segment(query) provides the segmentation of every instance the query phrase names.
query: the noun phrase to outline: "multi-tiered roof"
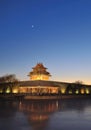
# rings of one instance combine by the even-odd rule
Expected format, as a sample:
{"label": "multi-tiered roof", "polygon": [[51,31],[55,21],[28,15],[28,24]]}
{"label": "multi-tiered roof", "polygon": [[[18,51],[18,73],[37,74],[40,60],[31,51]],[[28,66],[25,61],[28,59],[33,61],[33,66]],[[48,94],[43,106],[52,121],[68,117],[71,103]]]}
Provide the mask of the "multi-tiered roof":
{"label": "multi-tiered roof", "polygon": [[31,68],[33,69],[29,74],[31,80],[48,80],[50,76],[51,76],[49,72],[47,72],[47,68],[45,67],[44,66],[42,63],[38,63],[35,67]]}

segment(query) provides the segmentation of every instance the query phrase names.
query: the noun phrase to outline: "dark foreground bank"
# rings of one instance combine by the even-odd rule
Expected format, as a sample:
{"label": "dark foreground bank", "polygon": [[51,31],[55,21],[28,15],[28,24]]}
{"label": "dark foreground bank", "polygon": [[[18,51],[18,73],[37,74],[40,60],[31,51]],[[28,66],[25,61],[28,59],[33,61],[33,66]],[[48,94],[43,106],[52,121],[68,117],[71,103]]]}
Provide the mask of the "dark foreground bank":
{"label": "dark foreground bank", "polygon": [[41,100],[45,99],[50,100],[48,99],[52,100],[55,99],[53,100],[58,99],[64,99],[77,98],[89,98],[90,100],[91,96],[90,94],[86,95],[66,95],[68,94],[62,95],[33,95],[19,94],[0,94],[0,100],[40,100],[41,98]]}

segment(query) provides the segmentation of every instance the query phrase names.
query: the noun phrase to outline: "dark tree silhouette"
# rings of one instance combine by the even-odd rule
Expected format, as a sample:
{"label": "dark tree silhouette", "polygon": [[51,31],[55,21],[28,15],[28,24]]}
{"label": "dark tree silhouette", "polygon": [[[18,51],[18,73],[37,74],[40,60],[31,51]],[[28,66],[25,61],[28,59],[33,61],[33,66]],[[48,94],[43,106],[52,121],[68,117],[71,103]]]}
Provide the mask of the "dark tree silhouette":
{"label": "dark tree silhouette", "polygon": [[10,89],[10,93],[12,93],[13,88],[17,85],[18,85],[18,79],[17,79],[15,74],[9,74],[11,75],[7,75],[0,77],[0,89],[1,89],[3,93],[5,93],[8,87]]}
{"label": "dark tree silhouette", "polygon": [[76,83],[74,84],[79,84],[79,85],[83,84],[83,81],[79,80],[74,82]]}
{"label": "dark tree silhouette", "polygon": [[9,74],[11,75],[7,75],[0,77],[0,83],[4,83],[15,82],[19,80],[17,79],[15,74]]}

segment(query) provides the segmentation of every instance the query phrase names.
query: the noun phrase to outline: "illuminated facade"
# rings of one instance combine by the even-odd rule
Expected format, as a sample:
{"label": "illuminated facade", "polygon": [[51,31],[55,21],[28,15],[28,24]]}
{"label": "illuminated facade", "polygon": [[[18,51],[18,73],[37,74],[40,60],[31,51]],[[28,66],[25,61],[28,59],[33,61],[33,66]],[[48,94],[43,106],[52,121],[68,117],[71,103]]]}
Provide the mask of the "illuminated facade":
{"label": "illuminated facade", "polygon": [[27,82],[25,85],[21,85],[21,87],[19,87],[19,92],[22,93],[29,93],[34,95],[38,95],[53,94],[57,94],[58,92],[58,87],[53,85],[48,82],[49,79],[51,75],[50,74],[47,70],[46,66],[45,68],[44,65],[42,63],[38,63],[35,67],[33,67],[31,72],[30,72],[28,76],[30,77],[31,83],[31,88],[30,85],[28,87]]}
{"label": "illuminated facade", "polygon": [[29,76],[31,80],[49,80],[50,75],[51,76],[49,72],[48,73],[46,69],[48,68],[45,68],[43,64],[42,63],[38,63],[35,67],[31,68],[34,69],[29,73],[28,77]]}
{"label": "illuminated facade", "polygon": [[30,72],[28,76],[30,77],[30,80],[28,81],[20,81],[17,83],[0,83],[0,92],[1,94],[6,93],[8,94],[11,93],[25,95],[26,95],[26,99],[30,98],[28,97],[34,95],[36,96],[41,95],[45,96],[46,95],[62,95],[66,94],[71,95],[91,95],[91,85],[87,85],[74,83],[69,83],[54,81],[50,81],[49,79],[51,76],[49,72],[47,72],[47,68],[45,67],[44,66],[42,63],[38,63],[35,67],[33,67],[31,72]]}

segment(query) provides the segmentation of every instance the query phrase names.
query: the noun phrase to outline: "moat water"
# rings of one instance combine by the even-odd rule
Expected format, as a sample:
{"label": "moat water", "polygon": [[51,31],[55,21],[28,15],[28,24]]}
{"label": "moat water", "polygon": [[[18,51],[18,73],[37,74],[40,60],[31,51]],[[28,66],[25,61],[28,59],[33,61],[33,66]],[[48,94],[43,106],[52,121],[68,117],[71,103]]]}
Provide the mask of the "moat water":
{"label": "moat water", "polygon": [[91,130],[91,99],[67,99],[63,100],[63,99],[61,100],[53,100],[55,101],[50,100],[30,101],[0,101],[0,130]]}

